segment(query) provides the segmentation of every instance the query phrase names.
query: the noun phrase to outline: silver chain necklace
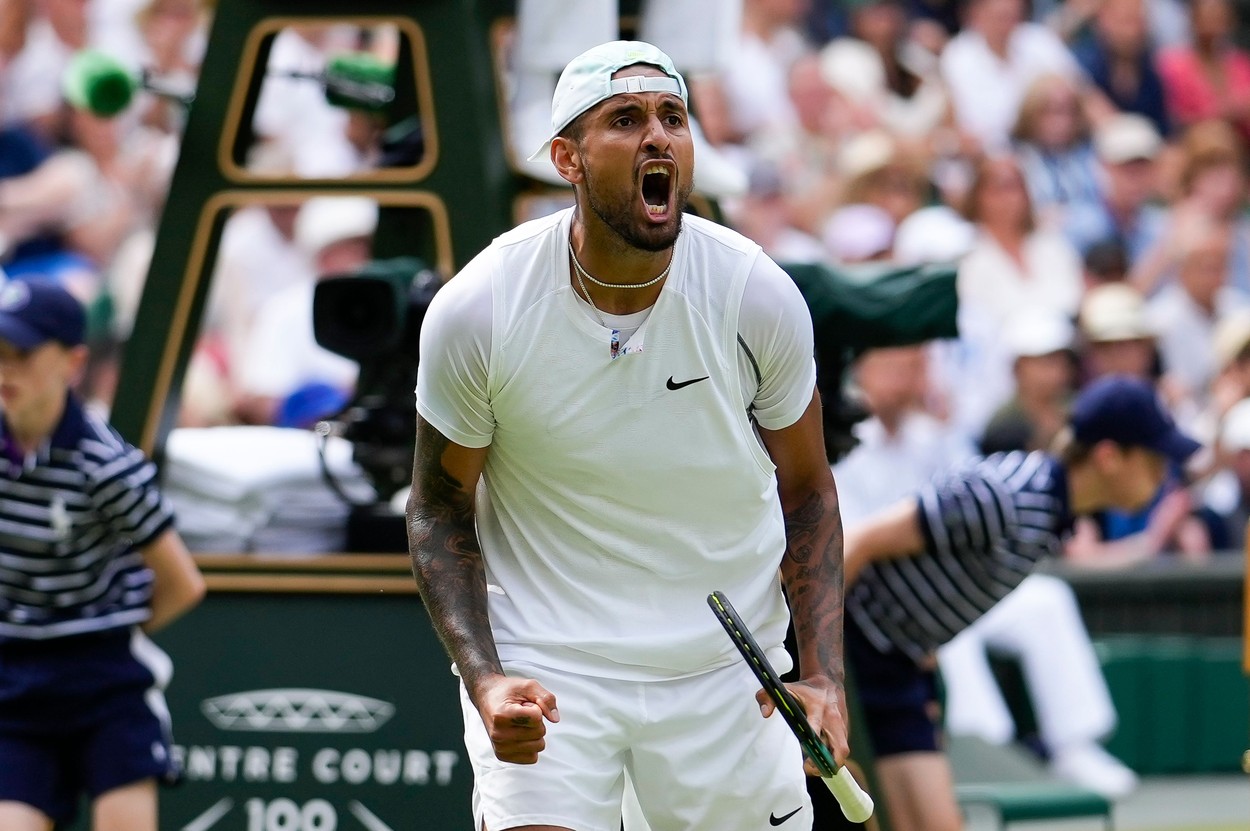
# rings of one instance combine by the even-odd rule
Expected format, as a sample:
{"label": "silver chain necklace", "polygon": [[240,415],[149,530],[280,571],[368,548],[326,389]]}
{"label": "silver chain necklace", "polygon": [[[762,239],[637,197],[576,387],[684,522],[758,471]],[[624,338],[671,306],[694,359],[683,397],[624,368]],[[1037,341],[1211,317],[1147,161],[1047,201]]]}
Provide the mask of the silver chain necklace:
{"label": "silver chain necklace", "polygon": [[572,254],[572,247],[570,243],[570,253],[573,257],[573,262],[578,265],[575,270],[579,286],[585,299],[603,328],[610,328],[607,323],[603,315],[594,304],[582,277],[583,271],[577,261],[576,256]]}
{"label": "silver chain necklace", "polygon": [[571,240],[570,240],[568,248],[579,277],[589,281],[601,287],[613,289],[641,289],[654,285],[667,277],[672,265],[673,257],[670,257],[670,261],[659,275],[647,282],[636,284],[624,284],[608,283],[597,279],[586,271],[576,256]]}

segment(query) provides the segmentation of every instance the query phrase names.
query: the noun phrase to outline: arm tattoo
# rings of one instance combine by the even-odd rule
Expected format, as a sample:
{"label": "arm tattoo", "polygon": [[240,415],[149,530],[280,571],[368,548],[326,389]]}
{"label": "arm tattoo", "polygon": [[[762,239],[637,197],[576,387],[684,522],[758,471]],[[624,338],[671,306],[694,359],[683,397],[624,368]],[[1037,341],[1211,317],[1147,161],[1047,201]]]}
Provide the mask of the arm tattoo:
{"label": "arm tattoo", "polygon": [[822,674],[841,684],[843,678],[843,536],[836,487],[827,491],[809,490],[799,502],[783,506],[788,549],[782,563],[782,571],[792,612],[799,655],[801,675]]}
{"label": "arm tattoo", "polygon": [[414,576],[435,630],[450,657],[454,660],[467,689],[473,694],[477,680],[487,673],[502,671],[488,620],[484,565],[475,526],[474,493],[476,483],[461,483],[445,469],[442,459],[450,441],[420,417],[418,421],[412,492],[406,509],[409,546]]}

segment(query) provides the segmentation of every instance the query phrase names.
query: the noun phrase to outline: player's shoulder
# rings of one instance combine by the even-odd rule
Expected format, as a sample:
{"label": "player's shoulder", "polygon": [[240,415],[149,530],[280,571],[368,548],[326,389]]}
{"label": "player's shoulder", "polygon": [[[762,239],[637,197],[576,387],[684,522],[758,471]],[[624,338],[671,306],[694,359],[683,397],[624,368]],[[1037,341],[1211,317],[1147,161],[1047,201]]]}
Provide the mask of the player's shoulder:
{"label": "player's shoulder", "polygon": [[490,247],[499,251],[505,251],[513,247],[545,243],[552,234],[558,234],[560,229],[573,209],[567,208],[548,215],[521,223],[496,237]]}
{"label": "player's shoulder", "polygon": [[691,214],[683,216],[683,232],[691,235],[692,240],[699,244],[723,248],[746,255],[754,256],[760,252],[760,245],[739,232],[706,218]]}
{"label": "player's shoulder", "polygon": [[1038,492],[1049,492],[1054,490],[1062,483],[1063,471],[1059,461],[1046,452],[1017,450],[992,454],[970,460],[964,474],[989,480],[997,484],[1004,490],[1011,493]]}

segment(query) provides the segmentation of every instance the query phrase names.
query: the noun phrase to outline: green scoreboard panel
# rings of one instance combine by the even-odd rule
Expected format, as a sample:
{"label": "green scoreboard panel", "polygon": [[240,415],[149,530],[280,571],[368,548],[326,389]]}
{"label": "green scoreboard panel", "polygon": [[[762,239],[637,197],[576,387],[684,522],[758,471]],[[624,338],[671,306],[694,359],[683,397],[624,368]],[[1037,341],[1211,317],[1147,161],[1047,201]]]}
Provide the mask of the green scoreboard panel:
{"label": "green scoreboard panel", "polygon": [[[457,682],[406,571],[407,557],[328,557],[315,574],[278,566],[278,573],[233,572],[213,568],[212,558],[201,558],[212,589],[202,605],[155,638],[174,660],[175,673],[166,695],[172,719],[176,753],[184,766],[183,782],[161,790],[160,828],[184,831],[435,831],[471,828],[471,771],[464,754]],[[388,575],[336,572],[332,567],[347,562],[383,566]]]}

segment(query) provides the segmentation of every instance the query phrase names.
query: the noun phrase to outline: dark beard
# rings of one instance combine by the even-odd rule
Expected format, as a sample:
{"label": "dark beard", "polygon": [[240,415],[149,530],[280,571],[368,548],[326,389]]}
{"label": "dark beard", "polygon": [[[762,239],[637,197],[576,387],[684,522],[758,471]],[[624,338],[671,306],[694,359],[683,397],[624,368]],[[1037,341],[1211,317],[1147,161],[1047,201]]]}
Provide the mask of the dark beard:
{"label": "dark beard", "polygon": [[691,186],[683,186],[677,191],[673,214],[669,222],[661,226],[647,226],[641,229],[630,215],[630,202],[618,202],[609,204],[597,195],[588,170],[585,177],[588,206],[601,221],[631,247],[654,253],[666,250],[672,247],[681,233],[682,219],[691,191]]}

